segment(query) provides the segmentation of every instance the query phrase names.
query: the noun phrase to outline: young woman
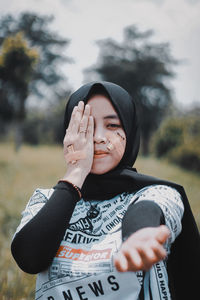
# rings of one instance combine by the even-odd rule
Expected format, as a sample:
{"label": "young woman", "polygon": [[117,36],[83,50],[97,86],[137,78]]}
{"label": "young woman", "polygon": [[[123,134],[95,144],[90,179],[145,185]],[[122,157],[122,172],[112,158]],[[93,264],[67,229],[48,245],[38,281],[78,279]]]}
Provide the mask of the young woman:
{"label": "young woman", "polygon": [[38,273],[36,288],[36,299],[60,300],[91,299],[146,299],[182,299],[190,299],[191,291],[197,289],[197,274],[199,263],[199,234],[186,196],[182,187],[173,183],[140,174],[132,167],[137,157],[139,146],[139,132],[138,123],[134,101],[124,89],[112,83],[106,82],[94,82],[85,85],[72,94],[66,107],[65,120],[64,156],[67,165],[66,172],[53,189],[37,189],[32,196],[23,213],[21,222],[12,241],[12,253],[20,268],[26,272],[33,274]]}

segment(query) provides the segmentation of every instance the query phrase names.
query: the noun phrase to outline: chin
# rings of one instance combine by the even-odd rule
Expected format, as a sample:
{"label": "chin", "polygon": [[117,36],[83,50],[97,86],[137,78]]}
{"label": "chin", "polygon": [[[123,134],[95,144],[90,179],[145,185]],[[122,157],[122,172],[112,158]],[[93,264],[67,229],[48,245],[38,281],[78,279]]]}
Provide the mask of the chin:
{"label": "chin", "polygon": [[112,170],[113,169],[118,165],[119,161],[115,159],[116,160],[109,158],[111,157],[105,157],[107,158],[98,159],[94,159],[93,162],[92,167],[90,173],[98,175],[102,175]]}
{"label": "chin", "polygon": [[92,166],[91,171],[90,173],[98,175],[102,175],[110,171],[116,167],[114,166],[110,166],[110,167],[108,166],[104,167],[101,165],[97,165],[99,166]]}
{"label": "chin", "polygon": [[106,173],[110,170],[97,170],[93,169],[95,170],[92,169],[90,173],[98,175],[101,175]]}

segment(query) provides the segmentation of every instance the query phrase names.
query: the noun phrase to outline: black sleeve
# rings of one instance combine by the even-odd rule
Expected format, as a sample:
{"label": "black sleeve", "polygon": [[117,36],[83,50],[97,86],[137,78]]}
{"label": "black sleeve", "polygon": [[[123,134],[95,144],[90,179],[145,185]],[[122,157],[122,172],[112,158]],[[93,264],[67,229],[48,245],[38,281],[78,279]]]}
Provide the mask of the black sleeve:
{"label": "black sleeve", "polygon": [[137,202],[130,205],[123,219],[122,224],[122,239],[125,240],[132,234],[138,230],[147,227],[156,227],[162,224],[165,224],[165,221],[163,213],[161,209],[155,202],[148,200],[144,200],[137,203]]}
{"label": "black sleeve", "polygon": [[17,233],[12,242],[11,247],[11,252],[19,267],[24,271],[31,274],[35,274],[44,270],[49,266],[57,251],[66,229],[68,225],[77,201],[80,200],[77,191],[68,183],[61,182],[54,186],[55,190],[49,200],[35,216]]}

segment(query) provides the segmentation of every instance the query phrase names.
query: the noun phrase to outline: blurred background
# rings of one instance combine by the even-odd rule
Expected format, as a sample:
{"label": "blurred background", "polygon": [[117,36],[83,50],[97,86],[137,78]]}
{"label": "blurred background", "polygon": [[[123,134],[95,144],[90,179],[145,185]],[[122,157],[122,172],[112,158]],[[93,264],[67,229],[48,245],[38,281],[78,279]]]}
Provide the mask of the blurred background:
{"label": "blurred background", "polygon": [[63,121],[64,109],[70,94],[84,83],[95,80],[104,80],[116,83],[127,89],[136,101],[141,121],[141,148],[136,167],[140,172],[177,182],[185,187],[197,224],[200,229],[200,207],[199,194],[200,172],[200,87],[199,80],[200,58],[200,0],[81,0],[20,0],[0,0],[0,211],[0,299],[34,299],[35,276],[25,274],[17,267],[10,254],[10,245],[13,234],[20,221],[21,213],[33,192],[38,187],[48,188],[53,186],[64,173],[65,167],[62,155]]}

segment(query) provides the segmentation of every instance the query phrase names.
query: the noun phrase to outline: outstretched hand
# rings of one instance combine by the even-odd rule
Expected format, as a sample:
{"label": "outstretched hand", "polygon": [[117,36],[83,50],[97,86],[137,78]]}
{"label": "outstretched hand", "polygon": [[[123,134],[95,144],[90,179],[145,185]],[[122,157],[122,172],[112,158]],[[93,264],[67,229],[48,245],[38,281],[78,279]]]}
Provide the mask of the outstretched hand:
{"label": "outstretched hand", "polygon": [[165,249],[163,245],[169,237],[170,235],[169,229],[164,225],[157,227],[149,227],[141,229],[131,235],[127,240],[123,242],[121,247],[114,259],[114,263],[116,267],[116,269],[120,272],[132,271],[147,270],[151,268],[153,264],[154,264],[165,258],[167,254]]}

